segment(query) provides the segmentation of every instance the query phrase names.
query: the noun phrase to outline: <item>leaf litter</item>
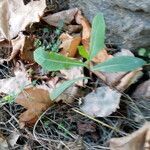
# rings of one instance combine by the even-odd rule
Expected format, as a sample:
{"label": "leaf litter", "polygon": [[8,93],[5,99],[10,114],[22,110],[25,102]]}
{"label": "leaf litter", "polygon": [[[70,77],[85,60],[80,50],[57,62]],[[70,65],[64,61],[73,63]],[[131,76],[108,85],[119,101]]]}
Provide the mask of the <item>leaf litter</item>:
{"label": "leaf litter", "polygon": [[15,37],[16,37],[19,32],[25,30],[25,27],[29,24],[35,22],[39,22],[40,20],[40,16],[42,16],[46,7],[46,3],[43,1],[42,0],[38,1],[33,1],[29,3],[26,5],[24,5],[23,1],[20,2],[16,0],[7,0],[9,1],[2,0],[0,4],[0,5],[2,9],[0,9],[1,13],[0,14],[1,14],[0,19],[1,17],[0,26],[0,30],[3,37],[9,40],[10,40]]}
{"label": "leaf litter", "polygon": [[[97,50],[92,52],[92,63],[95,64],[101,63],[112,58],[116,57],[116,55],[133,55],[129,50],[123,50],[114,55],[109,54],[105,45],[101,44],[101,49],[97,49],[99,46],[95,45],[91,47],[90,42],[91,34],[93,31],[89,22],[82,14],[78,8],[67,10],[42,17],[47,4],[43,1],[33,1],[25,5],[21,2],[14,0],[9,3],[4,1],[0,2],[1,11],[0,34],[1,41],[5,39],[10,40],[11,44],[9,45],[12,49],[11,54],[1,62],[8,61],[14,61],[15,64],[18,60],[17,59],[21,60],[25,66],[20,71],[19,66],[14,72],[14,77],[3,79],[0,80],[0,93],[10,94],[15,93],[15,104],[5,104],[10,106],[18,104],[23,106],[24,110],[18,114],[16,119],[19,119],[19,125],[21,129],[25,129],[27,125],[30,129],[34,125],[33,133],[36,139],[40,140],[40,132],[47,137],[47,136],[51,139],[57,138],[60,131],[61,135],[59,141],[65,141],[61,144],[51,142],[52,145],[58,144],[58,148],[62,146],[71,147],[72,144],[74,150],[77,145],[83,149],[86,147],[90,148],[95,145],[91,141],[91,146],[86,142],[90,139],[96,141],[96,145],[103,149],[108,148],[106,142],[111,138],[117,135],[114,130],[108,130],[102,126],[95,124],[95,122],[89,124],[89,121],[93,121],[95,117],[105,117],[104,122],[121,130],[124,131],[123,127],[120,126],[124,124],[124,119],[111,119],[111,114],[122,110],[122,101],[121,97],[122,95],[119,91],[123,92],[139,79],[142,75],[142,68],[131,72],[111,73],[100,72],[105,78],[105,85],[96,86],[97,89],[89,88],[93,90],[90,94],[88,89],[86,90],[91,81],[84,82],[80,80],[76,84],[69,88],[57,97],[56,102],[52,101],[51,94],[59,87],[62,82],[72,85],[71,80],[77,81],[76,78],[83,78],[87,75],[84,68],[72,68],[68,70],[62,70],[60,60],[70,60],[66,63],[76,63],[73,59],[82,60],[78,53],[78,46],[83,45],[87,55],[89,52],[89,48]],[[62,30],[62,34],[58,37],[60,41],[57,46],[58,54],[55,54],[59,61],[56,65],[60,66],[57,73],[54,73],[55,67],[50,71],[45,71],[48,67],[44,69],[36,64],[36,66],[33,58],[35,47],[34,43],[36,39],[34,32],[30,33],[26,30],[27,25],[40,21],[41,20],[46,22],[50,27],[52,29],[59,27],[60,20],[64,23]],[[87,120],[87,118],[79,115],[72,111],[73,107],[77,107],[87,115],[93,116],[93,120]],[[138,139],[138,137],[144,135],[140,131],[140,135],[135,136],[135,143],[131,140],[125,148],[125,150],[132,149]],[[149,126],[148,124],[143,127],[148,132],[146,135],[146,141],[149,141]],[[111,139],[111,144],[110,149],[114,147],[113,142],[117,143],[120,140]],[[20,135],[9,145],[15,146]],[[139,129],[139,125],[136,120],[138,118],[134,118],[133,121]],[[66,139],[70,140],[75,139],[77,142],[72,143],[66,141]],[[78,134],[84,138],[82,139],[75,138]],[[78,103],[81,103],[81,96],[84,99],[83,104],[79,105]],[[35,77],[38,73],[38,77],[33,85]],[[68,113],[71,113],[71,120],[69,120]],[[73,125],[68,127],[68,120]],[[131,133],[138,128],[130,127],[135,129],[134,130],[130,129]],[[45,62],[46,60],[41,59],[39,63]],[[43,51],[41,55],[49,55]],[[130,139],[130,134],[129,137],[124,137],[124,139]],[[4,13],[8,14],[8,16],[4,17]],[[81,62],[78,66],[84,66]],[[126,103],[126,107],[128,107],[130,103]],[[149,148],[148,142],[145,147]],[[27,36],[23,31],[27,31]],[[71,62],[69,57],[73,57]],[[139,110],[135,110],[138,115]],[[96,77],[98,82],[101,80]],[[133,102],[131,106],[135,107]],[[64,56],[59,57],[62,53]],[[53,107],[57,108],[52,111]],[[130,116],[127,113],[128,117],[130,120]],[[100,21],[94,24],[98,23],[101,25]],[[65,110],[61,110],[64,106]],[[51,115],[53,119],[49,119]],[[74,131],[78,129],[78,133]],[[75,137],[72,133],[76,133]],[[45,146],[49,146],[48,142]],[[56,124],[59,127],[56,129]],[[35,130],[38,126],[38,131]],[[100,137],[98,130],[100,130]],[[52,134],[53,130],[56,132]],[[68,135],[69,135],[73,138],[71,139]],[[105,135],[106,131],[108,136]],[[14,111],[14,117],[16,112]],[[35,134],[37,131],[39,134]],[[120,134],[118,135],[122,136],[124,135]],[[41,120],[42,126],[40,123]]]}

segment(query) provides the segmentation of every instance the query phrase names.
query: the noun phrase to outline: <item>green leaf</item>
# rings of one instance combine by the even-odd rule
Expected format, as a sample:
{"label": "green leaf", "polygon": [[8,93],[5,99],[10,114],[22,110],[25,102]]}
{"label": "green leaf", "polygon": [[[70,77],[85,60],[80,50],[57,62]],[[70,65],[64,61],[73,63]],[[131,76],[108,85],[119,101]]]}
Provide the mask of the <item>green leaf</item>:
{"label": "green leaf", "polygon": [[116,72],[131,71],[141,67],[146,63],[145,61],[139,58],[130,56],[120,56],[116,57],[109,59],[108,60],[93,67],[92,70],[95,71],[97,70],[107,72]]}
{"label": "green leaf", "polygon": [[84,58],[88,60],[89,58],[89,54],[85,49],[83,46],[78,46],[78,50],[80,55]]}
{"label": "green leaf", "polygon": [[61,69],[67,69],[72,67],[85,66],[87,65],[79,61],[77,61],[75,60],[64,56],[54,52],[50,52],[44,51],[46,50],[42,47],[40,47],[34,51],[34,60],[46,70],[51,71],[57,71]]}
{"label": "green leaf", "polygon": [[72,80],[66,81],[63,83],[58,87],[51,92],[50,96],[51,100],[54,100],[59,96],[68,88],[74,84],[76,82],[80,80],[87,79],[89,78],[86,77],[79,77],[81,78],[77,78]]}
{"label": "green leaf", "polygon": [[92,25],[92,29],[90,43],[90,60],[92,60],[98,53],[99,52],[103,49],[105,48],[105,42],[104,44],[105,38],[105,23],[103,15],[99,13],[99,14],[96,15],[93,20]]}

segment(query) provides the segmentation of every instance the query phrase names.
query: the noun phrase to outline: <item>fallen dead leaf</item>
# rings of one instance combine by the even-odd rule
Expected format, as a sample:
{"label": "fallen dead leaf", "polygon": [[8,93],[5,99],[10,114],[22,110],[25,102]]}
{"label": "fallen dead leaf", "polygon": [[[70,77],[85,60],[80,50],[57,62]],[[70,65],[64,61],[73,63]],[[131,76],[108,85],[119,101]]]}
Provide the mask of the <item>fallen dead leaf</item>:
{"label": "fallen dead leaf", "polygon": [[110,141],[110,149],[113,150],[149,150],[150,148],[150,124],[148,121],[143,127],[131,134],[125,137],[119,138],[112,138]]}
{"label": "fallen dead leaf", "polygon": [[150,100],[150,80],[148,80],[138,86],[135,90],[132,96],[132,97],[140,100],[141,99]]}
{"label": "fallen dead leaf", "polygon": [[75,57],[75,56],[77,52],[77,48],[79,45],[81,41],[81,36],[78,34],[77,34],[73,36],[68,35],[70,34],[64,33],[60,36],[60,41],[63,43],[60,45],[60,49],[61,47],[62,49],[61,53],[66,56],[71,57]]}
{"label": "fallen dead leaf", "polygon": [[76,18],[75,18],[77,23],[81,25],[82,25],[83,30],[82,31],[82,43],[85,49],[88,50],[89,50],[89,46],[91,33],[91,26],[88,20],[82,15],[81,11],[78,10],[78,13],[76,14]]}
{"label": "fallen dead leaf", "polygon": [[20,34],[16,39],[11,40],[13,48],[10,58],[9,57],[8,61],[12,60],[20,51],[20,56],[22,60],[33,62],[34,61],[33,57],[34,45],[34,39],[32,37],[23,35],[24,34]]}
{"label": "fallen dead leaf", "polygon": [[137,81],[143,74],[141,70],[141,69],[137,70],[136,70],[129,73],[124,76],[120,81],[120,83],[115,87],[120,91],[124,91],[131,85],[136,82],[137,82]]}
{"label": "fallen dead leaf", "polygon": [[45,17],[43,17],[43,20],[49,24],[49,25],[53,26],[58,27],[61,20],[64,21],[64,26],[70,25],[71,23],[75,18],[75,16],[79,9],[78,8],[74,8],[72,9],[66,10],[50,15],[49,15]]}
{"label": "fallen dead leaf", "polygon": [[41,114],[43,112],[53,104],[54,103],[50,100],[49,91],[41,88],[31,87],[32,88],[27,88],[22,91],[18,96],[16,99],[16,103],[20,104],[21,105],[28,110],[22,113],[19,117],[19,120],[21,128],[25,126],[31,126],[36,122],[38,118]]}
{"label": "fallen dead leaf", "polygon": [[103,86],[98,88],[94,91],[90,93],[86,96],[85,96],[83,105],[80,106],[80,109],[85,113],[91,116],[98,117],[104,117],[108,116],[117,110],[117,108],[119,108],[120,99],[121,95],[118,91],[114,90],[107,86]]}
{"label": "fallen dead leaf", "polygon": [[39,22],[40,18],[43,14],[46,7],[46,5],[45,1],[41,0],[37,1],[32,1],[30,2],[26,5],[24,5],[23,1],[13,0],[1,0],[0,3],[0,31],[4,38],[8,39],[9,40],[17,36],[17,34],[21,31],[25,29],[25,27],[31,23],[35,22]]}

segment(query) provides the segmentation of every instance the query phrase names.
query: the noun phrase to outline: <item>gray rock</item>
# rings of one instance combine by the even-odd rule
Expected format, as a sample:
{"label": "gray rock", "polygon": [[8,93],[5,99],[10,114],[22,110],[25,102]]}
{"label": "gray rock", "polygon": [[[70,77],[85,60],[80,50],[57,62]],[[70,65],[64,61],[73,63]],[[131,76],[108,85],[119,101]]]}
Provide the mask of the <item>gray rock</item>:
{"label": "gray rock", "polygon": [[78,7],[82,9],[86,17],[91,21],[96,13],[101,12],[105,15],[104,16],[106,21],[107,31],[106,38],[106,42],[109,43],[115,44],[123,48],[127,48],[133,50],[141,47],[146,48],[150,47],[150,0],[99,0],[70,0],[69,4],[71,8],[74,7]]}
{"label": "gray rock", "polygon": [[145,12],[149,12],[150,14],[150,0],[114,0],[111,2],[115,5],[119,5],[117,6],[128,9],[132,11],[138,11],[141,12],[139,11],[143,12],[141,11]]}

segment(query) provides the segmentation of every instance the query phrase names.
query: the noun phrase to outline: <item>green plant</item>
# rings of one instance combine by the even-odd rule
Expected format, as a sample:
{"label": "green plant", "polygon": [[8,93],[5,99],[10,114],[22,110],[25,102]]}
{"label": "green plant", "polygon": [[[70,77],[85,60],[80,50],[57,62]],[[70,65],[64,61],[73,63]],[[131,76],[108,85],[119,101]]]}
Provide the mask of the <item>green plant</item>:
{"label": "green plant", "polygon": [[[128,56],[120,56],[109,59],[106,61],[102,63],[95,65],[97,66],[90,67],[90,63],[95,56],[106,47],[104,42],[105,40],[105,23],[104,18],[102,14],[99,14],[94,17],[92,24],[92,30],[90,42],[90,47],[89,52],[86,51],[83,46],[79,46],[78,49],[79,49],[79,53],[82,57],[86,59],[86,61],[84,62],[79,61],[72,58],[66,57],[62,55],[55,52],[50,51],[50,52],[45,51],[45,47],[42,46],[36,49],[34,53],[34,57],[35,61],[45,69],[49,71],[58,71],[61,69],[68,69],[74,67],[85,67],[94,72],[95,71],[113,72],[130,71],[134,70],[141,67],[141,66],[145,65],[146,62],[140,58]],[[68,87],[78,80],[78,79],[73,80],[75,81],[66,81],[68,82],[63,84],[66,86],[62,85],[51,94],[51,98],[54,99]]]}
{"label": "green plant", "polygon": [[83,47],[79,47],[79,52],[81,55],[82,56],[88,60],[85,62],[84,63],[71,58],[66,57],[55,52],[49,52],[45,51],[45,47],[43,46],[37,48],[34,53],[34,57],[35,61],[45,69],[49,70],[50,71],[57,71],[61,69],[67,69],[73,67],[80,67],[78,66],[87,67],[89,70],[98,71],[112,72],[129,71],[134,70],[144,65],[145,63],[145,61],[141,59],[135,57],[127,56],[120,56],[112,58],[103,63],[97,65],[91,68],[88,65],[91,60],[102,50],[105,48],[105,42],[104,44],[105,36],[105,23],[104,18],[102,14],[99,14],[94,17],[92,25],[92,31],[90,43],[90,46],[89,55]]}

